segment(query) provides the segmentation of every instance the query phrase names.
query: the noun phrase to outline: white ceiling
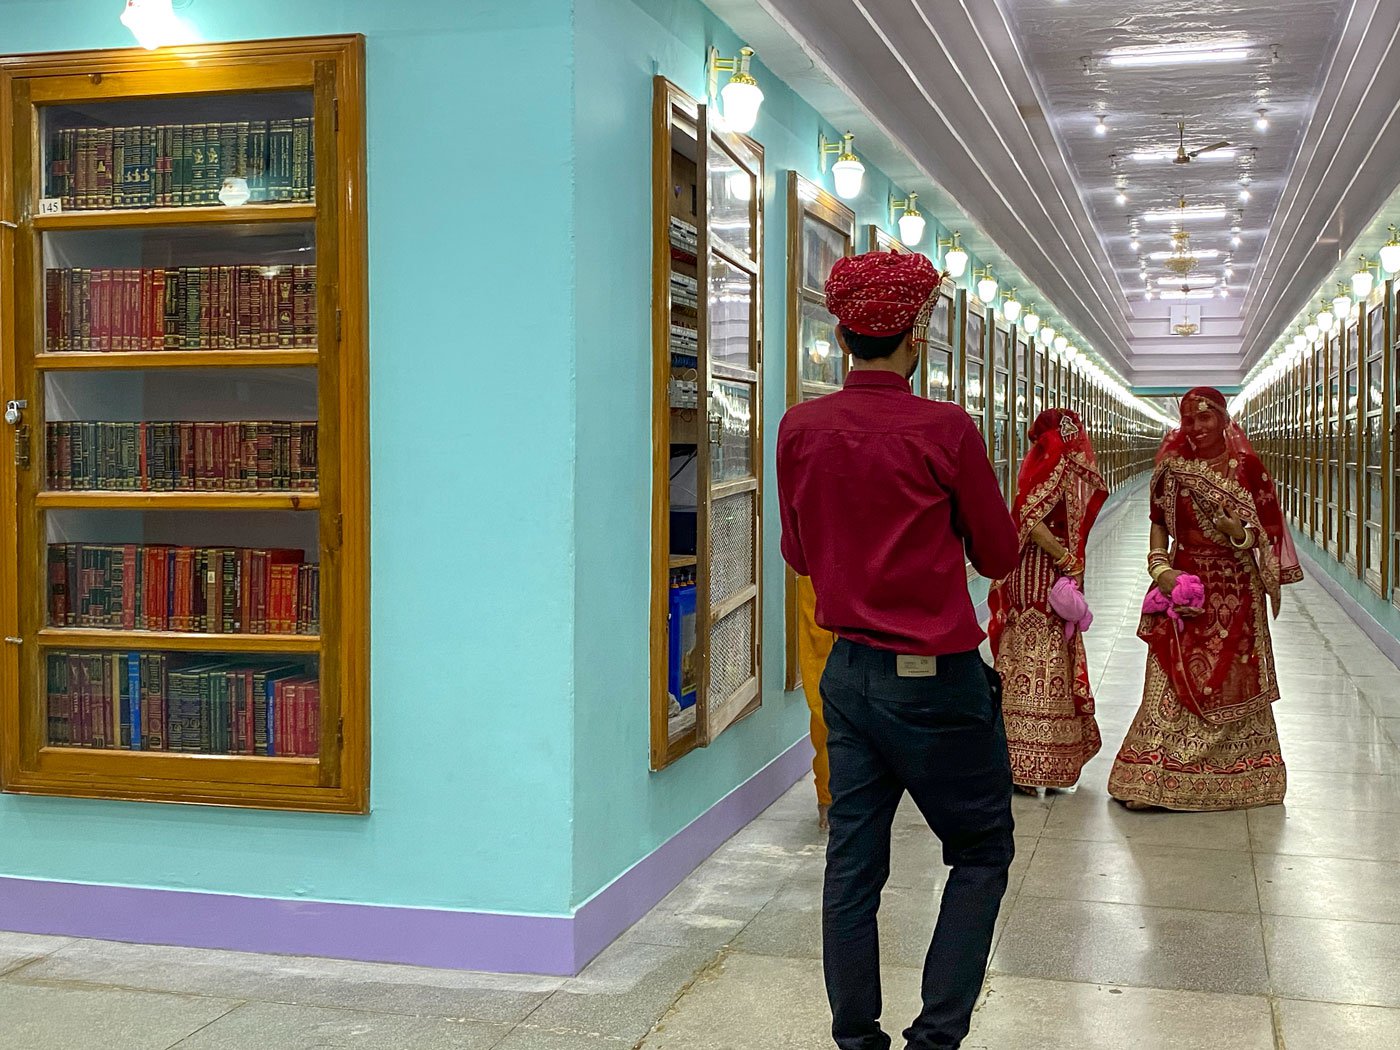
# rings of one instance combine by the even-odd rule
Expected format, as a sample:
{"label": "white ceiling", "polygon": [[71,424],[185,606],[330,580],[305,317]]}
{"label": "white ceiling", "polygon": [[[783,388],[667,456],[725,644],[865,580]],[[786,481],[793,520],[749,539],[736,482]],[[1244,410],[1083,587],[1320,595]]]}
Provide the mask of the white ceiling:
{"label": "white ceiling", "polygon": [[[1139,386],[1232,385],[1307,303],[1369,223],[1394,219],[1388,203],[1400,175],[1400,0],[858,0],[706,0],[711,7],[754,46],[765,64],[834,123],[856,130],[864,153],[899,182],[918,190],[941,220],[970,229],[973,248],[1040,289],[1101,355]],[[1183,192],[1192,203],[1222,203],[1243,210],[1228,299],[1192,300],[1206,311],[1200,334],[1187,339],[1167,335],[1166,306],[1145,300],[1137,255],[1129,246],[1128,216],[1172,205]],[[1250,43],[1245,61],[1138,70],[1110,68],[1101,59],[1112,48],[1238,40]],[[1174,147],[1178,119],[1186,119],[1188,150],[1225,138],[1238,147],[1233,159],[1199,160],[1188,166],[1128,159],[1133,150]],[[1230,251],[1229,220],[1188,223],[1193,247]],[[1167,250],[1166,226],[1142,222],[1141,252]],[[1111,154],[1117,152],[1129,202],[1118,206]],[[1267,108],[1270,127],[1262,133],[1253,125],[1259,108]],[[1238,201],[1240,174],[1250,176],[1248,203]],[[1093,134],[1099,112],[1107,116],[1108,135]],[[1202,272],[1223,277],[1220,258]],[[1148,271],[1153,282],[1165,273],[1156,262]]]}

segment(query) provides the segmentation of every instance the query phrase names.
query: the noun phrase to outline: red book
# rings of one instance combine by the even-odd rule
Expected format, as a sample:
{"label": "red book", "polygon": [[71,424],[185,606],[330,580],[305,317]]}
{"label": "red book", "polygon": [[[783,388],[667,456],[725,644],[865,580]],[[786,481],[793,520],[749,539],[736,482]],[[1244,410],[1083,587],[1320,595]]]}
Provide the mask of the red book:
{"label": "red book", "polygon": [[174,553],[174,605],[171,618],[172,630],[189,632],[193,629],[192,616],[192,586],[194,551],[188,547],[178,547]]}
{"label": "red book", "polygon": [[320,707],[319,680],[312,678],[306,689],[308,714],[308,744],[307,753],[312,756],[320,756]]}
{"label": "red book", "polygon": [[137,626],[137,611],[138,597],[137,582],[139,578],[138,569],[139,546],[132,544],[127,544],[122,547],[124,590],[125,589],[122,612],[122,626],[124,630],[135,630]]}
{"label": "red book", "polygon": [[125,271],[124,285],[126,310],[124,320],[124,348],[129,351],[136,351],[144,349],[143,340],[142,314],[143,292],[142,283],[143,271],[136,269],[129,269]]}

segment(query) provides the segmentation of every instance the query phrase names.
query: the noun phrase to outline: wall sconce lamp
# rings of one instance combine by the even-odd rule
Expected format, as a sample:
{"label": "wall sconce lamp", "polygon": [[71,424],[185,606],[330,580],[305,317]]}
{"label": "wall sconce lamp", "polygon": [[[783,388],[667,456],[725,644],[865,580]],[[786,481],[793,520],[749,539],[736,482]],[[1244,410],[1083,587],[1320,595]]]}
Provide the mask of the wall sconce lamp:
{"label": "wall sconce lamp", "polygon": [[1400,271],[1400,230],[1392,223],[1389,227],[1390,239],[1380,250],[1380,262],[1387,275],[1392,275]]}
{"label": "wall sconce lamp", "polygon": [[1007,295],[1003,302],[1002,307],[1003,316],[1014,328],[1022,312],[1022,304],[1016,299],[1016,289],[1013,288]]}
{"label": "wall sconce lamp", "polygon": [[1032,305],[1022,320],[1022,327],[1028,337],[1034,338],[1039,330],[1041,320],[1033,305]]}
{"label": "wall sconce lamp", "polygon": [[896,218],[900,234],[900,240],[907,246],[915,245],[922,239],[926,225],[925,220],[916,207],[917,193],[911,191],[906,199],[894,199],[892,192],[889,198],[889,210],[892,223]]}
{"label": "wall sconce lamp", "polygon": [[952,278],[956,279],[961,277],[966,271],[969,259],[968,253],[960,244],[960,231],[955,231],[951,239],[938,239],[937,248],[947,248],[944,258],[944,267]]}
{"label": "wall sconce lamp", "polygon": [[128,0],[119,19],[132,33],[140,47],[150,50],[179,42],[183,35],[181,22],[174,14],[174,6],[187,6],[192,0],[183,0],[177,5],[170,0]]}
{"label": "wall sconce lamp", "polygon": [[1358,270],[1351,276],[1350,281],[1353,296],[1359,303],[1368,299],[1374,286],[1374,275],[1372,271],[1374,264],[1367,261],[1366,257],[1362,254]]}
{"label": "wall sconce lamp", "polygon": [[1336,321],[1335,317],[1327,300],[1321,299],[1322,307],[1316,317],[1316,323],[1318,327],[1323,335],[1330,335]]}
{"label": "wall sconce lamp", "polygon": [[[707,78],[710,98],[722,100],[724,121],[732,131],[747,134],[755,125],[764,96],[757,82],[749,71],[753,49],[746,46],[741,48],[738,58],[722,58],[717,48],[710,47],[707,64]],[[721,72],[731,72],[731,77],[722,89],[718,88],[719,76]]]}
{"label": "wall sconce lamp", "polygon": [[836,194],[841,198],[849,200],[858,197],[861,191],[865,169],[853,150],[854,133],[846,132],[839,143],[827,140],[824,134],[819,134],[819,153],[821,170],[824,174],[828,168],[828,156],[837,156],[835,163],[830,165]]}
{"label": "wall sconce lamp", "polygon": [[1337,294],[1332,301],[1333,311],[1338,323],[1342,323],[1350,316],[1352,305],[1352,299],[1344,284],[1339,281]]}
{"label": "wall sconce lamp", "polygon": [[995,300],[999,287],[998,283],[992,273],[991,266],[974,270],[973,276],[976,281],[977,298],[985,304],[989,305]]}

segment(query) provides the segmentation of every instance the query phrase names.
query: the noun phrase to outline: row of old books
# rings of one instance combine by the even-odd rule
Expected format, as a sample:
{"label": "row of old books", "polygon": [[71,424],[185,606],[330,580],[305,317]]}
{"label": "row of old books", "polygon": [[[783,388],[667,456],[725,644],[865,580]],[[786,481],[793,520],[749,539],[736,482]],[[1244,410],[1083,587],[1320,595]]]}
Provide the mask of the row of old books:
{"label": "row of old books", "polygon": [[318,430],[316,422],[260,421],[205,422],[185,421],[54,421],[45,424],[46,483],[49,490],[108,491],[314,491],[318,483]]}
{"label": "row of old books", "polygon": [[239,265],[156,268],[56,268],[45,271],[45,348],[47,352],[109,352],[315,348],[317,344],[316,265]]}
{"label": "row of old books", "polygon": [[107,127],[60,128],[49,132],[47,196],[60,199],[64,209],[138,208],[218,205],[224,178],[235,177],[246,179],[251,202],[291,202],[311,200],[315,184],[315,151],[311,117],[289,119]]}
{"label": "row of old books", "polygon": [[320,749],[320,687],[318,678],[303,664],[184,654],[129,652],[104,653],[52,651],[46,655],[48,743],[57,746],[130,750],[277,756],[317,756]]}
{"label": "row of old books", "polygon": [[210,548],[164,545],[59,543],[49,545],[47,557],[48,621],[51,626],[110,630],[196,632],[214,634],[318,634],[320,626],[319,564],[305,562],[304,552],[298,549]]}

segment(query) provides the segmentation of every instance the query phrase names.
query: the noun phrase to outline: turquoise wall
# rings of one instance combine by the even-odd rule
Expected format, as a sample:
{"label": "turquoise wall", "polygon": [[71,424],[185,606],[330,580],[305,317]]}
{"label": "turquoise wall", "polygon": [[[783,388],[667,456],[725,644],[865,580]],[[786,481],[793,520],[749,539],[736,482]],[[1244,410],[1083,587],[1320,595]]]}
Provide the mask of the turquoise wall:
{"label": "turquoise wall", "polygon": [[[372,465],[372,816],[361,818],[0,795],[0,875],[463,909],[568,914],[806,734],[806,704],[783,690],[783,582],[774,487],[769,484],[765,557],[765,703],[761,712],[661,774],[648,772],[648,554],[650,539],[650,78],[659,71],[699,98],[708,44],[732,55],[742,42],[694,0],[423,0],[407,6],[360,0],[196,2],[183,12],[206,41],[357,32],[367,35]],[[766,100],[755,136],[767,146],[765,320],[768,465],[785,399],[786,171],[832,184],[817,168],[817,132],[838,132],[759,65]],[[0,53],[130,46],[111,0],[0,0]],[[857,220],[887,226],[888,179],[869,165]],[[452,572],[421,571],[427,545],[457,557]],[[923,249],[948,232],[931,216]]]}
{"label": "turquoise wall", "polygon": [[1400,639],[1400,611],[1391,601],[1381,598],[1353,572],[1305,534],[1294,523],[1290,522],[1293,537],[1299,552],[1312,560],[1316,566],[1322,570],[1384,630],[1395,638]]}
{"label": "turquoise wall", "polygon": [[[372,477],[372,815],[366,818],[0,796],[0,874],[264,895],[563,914],[570,903],[571,708],[573,471],[571,95],[571,14],[568,0],[514,0],[488,3],[424,0],[402,5],[370,0],[198,0],[184,12],[208,41],[358,32],[367,35]],[[0,53],[131,46],[113,0],[0,1]],[[425,554],[455,558],[449,572],[427,569]]]}
{"label": "turquoise wall", "polygon": [[[784,581],[772,463],[786,389],[787,172],[793,169],[831,189],[831,176],[821,174],[817,153],[819,131],[831,138],[838,131],[760,64],[754,66],[766,97],[753,135],[766,148],[764,311],[766,483],[764,554],[764,704],[760,712],[725,733],[713,747],[693,752],[662,772],[650,773],[648,668],[650,515],[651,287],[651,77],[660,73],[699,100],[705,92],[704,60],[711,43],[730,56],[745,42],[694,0],[576,0],[575,185],[578,402],[576,515],[574,900],[580,904],[644,857],[806,733],[808,712],[800,694],[784,694]],[[868,163],[863,193],[852,205],[859,223],[857,247],[863,250],[866,223],[888,227],[888,177]],[[922,250],[948,232],[930,215]]]}

